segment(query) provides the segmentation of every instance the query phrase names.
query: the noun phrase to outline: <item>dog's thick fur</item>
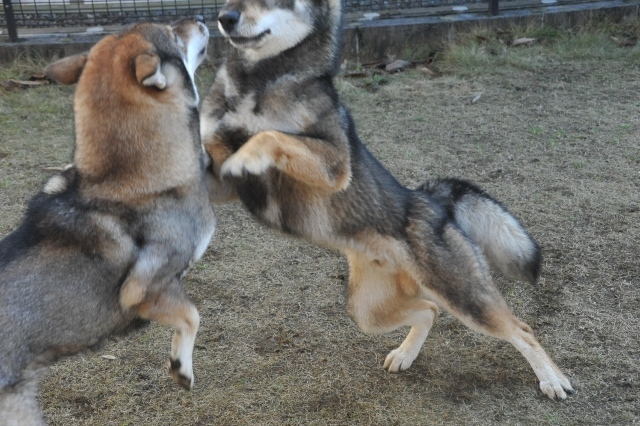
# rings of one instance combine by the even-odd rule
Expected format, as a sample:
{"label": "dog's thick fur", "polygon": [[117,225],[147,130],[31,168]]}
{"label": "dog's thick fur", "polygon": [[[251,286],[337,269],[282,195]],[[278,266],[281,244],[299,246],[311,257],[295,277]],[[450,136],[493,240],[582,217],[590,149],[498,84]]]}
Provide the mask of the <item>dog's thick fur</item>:
{"label": "dog's thick fur", "polygon": [[340,0],[229,0],[219,14],[219,29],[232,45],[227,61],[220,69],[201,110],[201,132],[205,146],[213,160],[212,172],[218,181],[217,202],[240,198],[245,207],[263,224],[296,237],[339,250],[347,256],[350,271],[348,310],[363,332],[386,333],[402,326],[412,326],[407,339],[387,356],[383,366],[391,372],[407,369],[415,359],[438,314],[437,302],[473,329],[510,342],[524,355],[535,371],[542,391],[550,398],[563,399],[573,390],[570,383],[541,347],[529,326],[515,318],[490,278],[490,266],[506,274],[533,281],[539,276],[540,250],[518,221],[497,202],[468,182],[456,180],[431,181],[414,191],[401,186],[360,141],[349,113],[340,102],[333,81],[338,68],[341,27]]}
{"label": "dog's thick fur", "polygon": [[183,290],[181,277],[190,265],[203,254],[215,230],[215,218],[208,193],[208,156],[204,153],[199,134],[198,96],[193,81],[194,71],[206,55],[209,32],[197,19],[183,19],[171,25],[139,24],[118,35],[106,36],[87,53],[65,58],[48,66],[45,72],[52,79],[65,84],[78,83],[74,101],[76,136],[74,163],[59,175],[52,176],[30,203],[22,225],[0,242],[0,420],[3,425],[31,425],[43,423],[35,398],[38,379],[51,360],[97,344],[107,336],[128,327],[138,316],[175,327],[170,358],[170,375],[188,390],[193,384],[192,352],[199,321],[198,312]]}

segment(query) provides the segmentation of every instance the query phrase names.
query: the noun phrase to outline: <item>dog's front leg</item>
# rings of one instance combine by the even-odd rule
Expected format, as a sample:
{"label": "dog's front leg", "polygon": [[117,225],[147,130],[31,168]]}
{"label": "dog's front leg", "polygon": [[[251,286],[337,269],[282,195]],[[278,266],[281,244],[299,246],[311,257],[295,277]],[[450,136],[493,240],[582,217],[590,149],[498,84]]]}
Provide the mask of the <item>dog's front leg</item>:
{"label": "dog's front leg", "polygon": [[171,326],[175,330],[173,338],[170,358],[169,373],[176,383],[188,390],[192,389],[194,381],[192,356],[195,339],[199,325],[199,313],[184,291],[181,281],[177,278],[171,277],[164,281],[153,280],[163,264],[164,257],[161,250],[155,250],[151,247],[146,247],[141,254],[123,284],[120,293],[120,303],[124,309],[133,311],[137,316]]}
{"label": "dog's front leg", "polygon": [[196,307],[188,299],[179,280],[175,280],[170,291],[157,294],[149,298],[149,302],[142,304],[138,310],[140,317],[151,319],[170,326],[175,329],[172,341],[169,364],[169,374],[176,383],[186,389],[191,390],[194,384],[193,363],[193,351],[196,336],[199,326],[199,314]]}
{"label": "dog's front leg", "polygon": [[229,175],[239,177],[245,174],[261,175],[270,168],[274,167],[295,179],[311,186],[333,192],[345,189],[350,184],[351,174],[349,153],[346,141],[341,141],[336,145],[323,140],[292,135],[276,131],[264,131],[255,135],[223,163],[221,169],[221,176]]}
{"label": "dog's front leg", "polygon": [[214,204],[220,204],[233,201],[238,198],[235,187],[232,182],[223,180],[220,175],[221,166],[227,158],[232,155],[232,151],[216,137],[212,137],[210,143],[205,144],[205,149],[211,160],[211,162],[206,171],[206,181],[210,202]]}
{"label": "dog's front leg", "polygon": [[158,289],[151,289],[147,291],[141,302],[134,308],[138,316],[171,326],[175,331],[173,336],[169,364],[169,374],[176,383],[188,390],[192,389],[194,381],[192,356],[196,336],[199,326],[199,315],[197,309],[188,299],[178,279],[165,291],[155,291]]}

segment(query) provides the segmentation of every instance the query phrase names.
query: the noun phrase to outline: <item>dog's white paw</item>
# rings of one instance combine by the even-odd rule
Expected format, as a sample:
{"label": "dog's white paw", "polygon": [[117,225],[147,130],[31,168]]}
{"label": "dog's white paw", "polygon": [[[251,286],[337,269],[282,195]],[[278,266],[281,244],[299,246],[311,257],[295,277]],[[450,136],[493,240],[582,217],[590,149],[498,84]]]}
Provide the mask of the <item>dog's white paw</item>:
{"label": "dog's white paw", "polygon": [[273,160],[268,155],[261,153],[256,153],[246,154],[242,151],[240,151],[229,157],[223,164],[221,168],[221,176],[230,176],[241,177],[247,174],[259,175],[264,173],[267,169],[273,165]]}
{"label": "dog's white paw", "polygon": [[558,401],[565,400],[569,394],[570,395],[574,393],[574,391],[570,382],[566,377],[562,376],[563,377],[555,377],[548,380],[540,381],[540,387],[541,391],[551,399]]}
{"label": "dog's white paw", "polygon": [[414,351],[408,350],[400,346],[400,347],[390,352],[387,356],[383,365],[383,368],[388,370],[390,372],[397,372],[402,371],[408,369],[416,358],[419,351]]}
{"label": "dog's white paw", "polygon": [[169,367],[169,374],[176,383],[182,387],[187,390],[191,390],[194,384],[194,380],[193,371],[191,365],[184,364],[178,359],[174,360],[170,358]]}

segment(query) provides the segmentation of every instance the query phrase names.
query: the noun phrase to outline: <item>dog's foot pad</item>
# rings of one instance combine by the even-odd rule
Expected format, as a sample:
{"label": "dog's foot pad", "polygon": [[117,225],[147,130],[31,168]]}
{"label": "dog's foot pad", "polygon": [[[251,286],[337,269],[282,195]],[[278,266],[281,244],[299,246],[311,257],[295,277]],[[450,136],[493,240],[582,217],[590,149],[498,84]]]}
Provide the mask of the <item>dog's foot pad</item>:
{"label": "dog's foot pad", "polygon": [[571,395],[575,393],[568,379],[564,377],[559,377],[555,380],[543,381],[540,382],[540,387],[541,391],[551,399],[557,401],[561,401],[566,399],[568,395]]}
{"label": "dog's foot pad", "polygon": [[418,351],[409,351],[401,347],[398,348],[390,352],[387,356],[384,363],[383,368],[388,370],[390,372],[397,372],[405,370],[409,368],[412,364],[418,354]]}

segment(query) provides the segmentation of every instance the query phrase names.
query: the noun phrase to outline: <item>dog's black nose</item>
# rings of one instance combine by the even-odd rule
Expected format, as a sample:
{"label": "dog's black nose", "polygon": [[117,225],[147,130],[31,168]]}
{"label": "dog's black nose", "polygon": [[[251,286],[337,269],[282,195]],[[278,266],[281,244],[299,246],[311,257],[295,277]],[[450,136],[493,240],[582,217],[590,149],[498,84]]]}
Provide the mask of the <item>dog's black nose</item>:
{"label": "dog's black nose", "polygon": [[218,17],[218,21],[224,30],[225,32],[229,33],[233,31],[240,18],[240,13],[236,11],[221,11]]}
{"label": "dog's black nose", "polygon": [[195,15],[194,17],[197,21],[201,23],[205,23],[205,20],[203,16],[201,15]]}

